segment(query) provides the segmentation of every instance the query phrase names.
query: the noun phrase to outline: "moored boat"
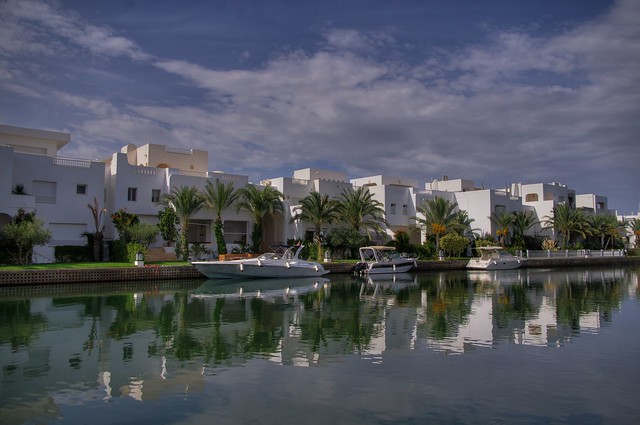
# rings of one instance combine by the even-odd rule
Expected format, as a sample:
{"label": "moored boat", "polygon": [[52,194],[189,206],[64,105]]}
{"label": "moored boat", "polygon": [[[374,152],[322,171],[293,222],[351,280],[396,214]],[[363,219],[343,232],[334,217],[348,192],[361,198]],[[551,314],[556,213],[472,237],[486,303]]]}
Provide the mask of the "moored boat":
{"label": "moored boat", "polygon": [[361,261],[354,266],[353,271],[358,274],[378,274],[405,273],[417,266],[416,258],[403,256],[397,253],[395,247],[385,246],[368,246],[360,248],[359,252]]}
{"label": "moored boat", "polygon": [[299,254],[304,245],[299,246],[289,247],[282,254],[277,252],[269,253],[265,253],[257,257],[251,258],[226,261],[195,261],[191,263],[204,275],[210,279],[225,278],[282,278],[305,277],[315,277],[324,275],[330,272],[319,263],[305,260],[299,258]]}
{"label": "moored boat", "polygon": [[466,267],[469,269],[496,270],[506,270],[519,268],[522,264],[522,259],[511,254],[499,246],[491,246],[487,247],[477,247],[476,250],[480,253],[479,257],[472,258],[468,263]]}

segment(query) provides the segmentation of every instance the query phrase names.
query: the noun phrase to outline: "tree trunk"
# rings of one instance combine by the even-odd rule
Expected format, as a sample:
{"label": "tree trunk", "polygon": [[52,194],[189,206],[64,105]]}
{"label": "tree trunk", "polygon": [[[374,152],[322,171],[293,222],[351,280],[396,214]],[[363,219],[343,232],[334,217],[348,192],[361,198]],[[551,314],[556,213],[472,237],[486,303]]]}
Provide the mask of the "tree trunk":
{"label": "tree trunk", "polygon": [[99,262],[102,260],[101,255],[100,256],[102,246],[103,236],[102,232],[96,232],[93,236],[93,255],[94,261]]}

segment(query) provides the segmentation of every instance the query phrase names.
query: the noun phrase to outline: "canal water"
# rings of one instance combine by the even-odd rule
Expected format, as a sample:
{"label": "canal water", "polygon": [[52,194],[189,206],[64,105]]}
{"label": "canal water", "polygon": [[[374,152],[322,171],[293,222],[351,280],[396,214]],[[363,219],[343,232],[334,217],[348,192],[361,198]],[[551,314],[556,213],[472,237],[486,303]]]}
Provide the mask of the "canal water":
{"label": "canal water", "polygon": [[204,281],[37,286],[0,288],[0,424],[532,424],[635,424],[640,413],[640,294],[638,288],[640,267],[604,269],[418,273],[362,279],[339,274],[322,280]]}

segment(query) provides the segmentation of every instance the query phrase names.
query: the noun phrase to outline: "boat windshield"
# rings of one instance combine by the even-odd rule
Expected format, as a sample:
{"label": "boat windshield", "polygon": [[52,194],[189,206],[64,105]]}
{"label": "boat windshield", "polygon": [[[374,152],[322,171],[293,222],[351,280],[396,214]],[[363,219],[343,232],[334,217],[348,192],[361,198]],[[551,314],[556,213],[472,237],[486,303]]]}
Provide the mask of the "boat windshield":
{"label": "boat windshield", "polygon": [[365,262],[388,262],[401,256],[397,253],[396,253],[394,249],[379,249],[368,247],[362,247],[360,251],[361,260]]}

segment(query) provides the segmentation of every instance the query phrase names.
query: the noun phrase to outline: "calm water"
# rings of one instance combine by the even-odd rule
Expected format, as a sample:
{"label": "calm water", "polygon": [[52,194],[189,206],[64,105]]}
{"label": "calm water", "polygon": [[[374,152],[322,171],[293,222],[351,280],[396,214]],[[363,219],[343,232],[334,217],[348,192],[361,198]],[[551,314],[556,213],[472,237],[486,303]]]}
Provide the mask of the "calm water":
{"label": "calm water", "polygon": [[52,287],[0,288],[0,423],[15,424],[214,424],[426,424],[430,423],[529,424],[632,424],[640,414],[640,294],[638,290],[640,267],[621,269],[595,269],[575,271],[528,270],[493,272],[456,272],[411,274],[365,281],[338,274],[322,281],[244,281],[234,285],[210,281],[133,284],[63,285]]}

